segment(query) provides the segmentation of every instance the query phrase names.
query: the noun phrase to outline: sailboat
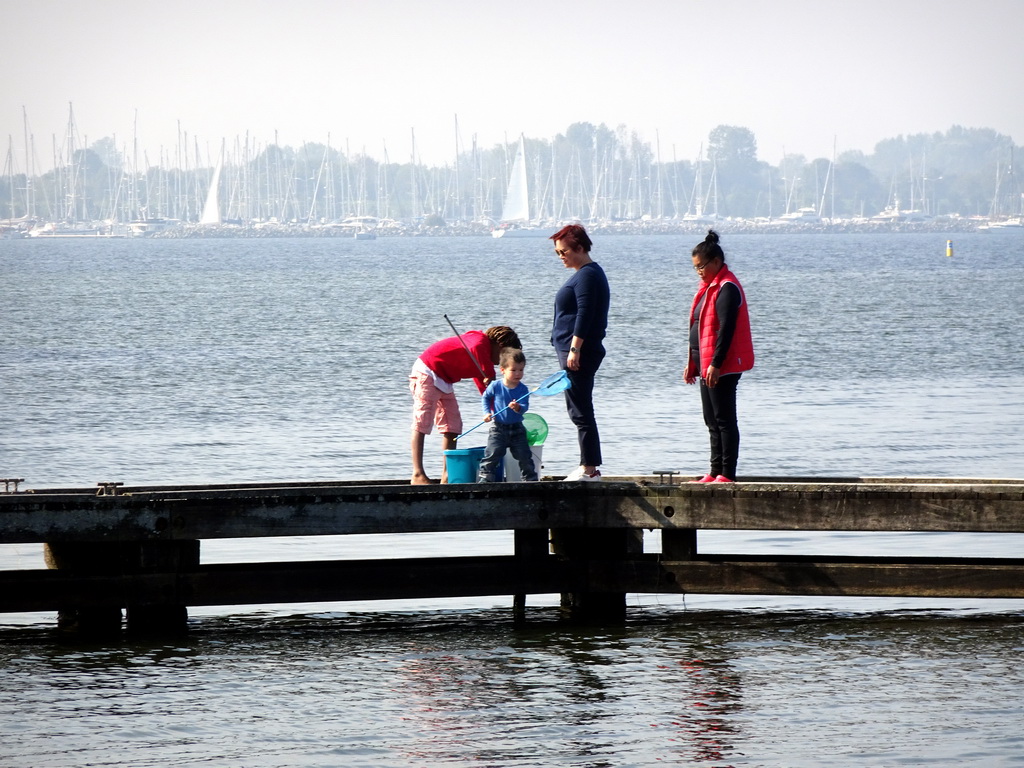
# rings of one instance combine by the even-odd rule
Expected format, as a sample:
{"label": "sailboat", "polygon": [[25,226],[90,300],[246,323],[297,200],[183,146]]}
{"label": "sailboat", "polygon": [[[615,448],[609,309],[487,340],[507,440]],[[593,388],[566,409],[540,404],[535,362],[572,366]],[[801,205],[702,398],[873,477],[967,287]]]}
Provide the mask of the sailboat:
{"label": "sailboat", "polygon": [[1018,184],[1014,174],[1013,151],[1011,146],[1009,164],[1004,176],[997,162],[995,191],[992,201],[988,221],[979,227],[979,231],[1005,230],[1019,230],[1024,228],[1024,193]]}
{"label": "sailboat", "polygon": [[223,222],[219,204],[219,184],[223,166],[223,146],[221,154],[214,170],[202,214],[199,223],[201,225],[221,225]]}
{"label": "sailboat", "polygon": [[542,237],[550,234],[547,230],[529,226],[530,221],[528,180],[525,159],[525,138],[521,135],[517,152],[513,165],[503,206],[501,223],[491,231],[494,238],[511,237]]}
{"label": "sailboat", "polygon": [[692,195],[692,210],[688,210],[682,217],[683,221],[691,223],[708,224],[718,222],[717,164],[713,162],[710,188],[708,194],[711,198],[713,203],[713,212],[708,214],[705,209],[707,201],[703,188],[703,145],[701,145]]}

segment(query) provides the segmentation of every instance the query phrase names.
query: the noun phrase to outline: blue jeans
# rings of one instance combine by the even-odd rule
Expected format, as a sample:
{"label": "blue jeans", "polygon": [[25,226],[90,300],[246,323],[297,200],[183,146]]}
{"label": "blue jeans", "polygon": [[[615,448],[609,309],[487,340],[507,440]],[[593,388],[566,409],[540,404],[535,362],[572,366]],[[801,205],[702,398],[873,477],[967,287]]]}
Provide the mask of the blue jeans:
{"label": "blue jeans", "polygon": [[511,452],[512,457],[518,460],[523,479],[529,481],[537,481],[538,477],[531,448],[528,443],[527,433],[523,422],[507,423],[492,422],[490,428],[484,456],[481,462],[478,482],[497,482],[497,467],[503,459],[507,449]]}

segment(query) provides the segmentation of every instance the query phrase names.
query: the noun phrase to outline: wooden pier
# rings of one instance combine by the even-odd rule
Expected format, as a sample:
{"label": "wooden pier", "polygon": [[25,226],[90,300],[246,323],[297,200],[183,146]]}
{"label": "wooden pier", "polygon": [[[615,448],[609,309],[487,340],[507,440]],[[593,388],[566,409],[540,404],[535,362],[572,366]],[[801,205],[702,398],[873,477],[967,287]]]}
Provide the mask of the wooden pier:
{"label": "wooden pier", "polygon": [[[699,530],[1024,533],[1024,480],[893,478],[752,478],[733,484],[687,484],[668,473],[610,479],[600,483],[558,482],[413,486],[398,481],[369,483],[302,483],[143,487],[104,482],[94,489],[10,490],[0,493],[0,543],[44,543],[48,569],[0,571],[0,613],[56,610],[60,626],[88,631],[120,631],[124,609],[129,631],[179,631],[185,628],[188,606],[512,595],[518,619],[524,618],[526,595],[561,593],[563,607],[575,620],[605,622],[623,620],[627,593],[700,593],[772,595],[1024,598],[1024,559],[961,557],[841,557],[807,553],[796,556],[702,553],[697,545]],[[505,555],[301,562],[203,564],[201,541],[226,538],[490,531],[514,531],[514,550]],[[662,552],[643,552],[643,530],[661,530]]]}

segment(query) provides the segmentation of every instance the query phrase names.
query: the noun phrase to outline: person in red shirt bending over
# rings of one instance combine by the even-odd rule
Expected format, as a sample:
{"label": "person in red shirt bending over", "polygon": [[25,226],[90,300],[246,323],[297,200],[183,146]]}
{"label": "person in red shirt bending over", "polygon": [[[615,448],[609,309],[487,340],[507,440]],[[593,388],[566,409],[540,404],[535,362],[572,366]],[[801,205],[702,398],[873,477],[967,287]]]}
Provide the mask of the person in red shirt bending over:
{"label": "person in red shirt bending over", "polygon": [[[495,375],[494,365],[498,363],[501,349],[505,347],[521,348],[520,340],[514,330],[506,326],[495,326],[483,331],[474,330],[435,342],[418,357],[410,374],[410,388],[413,398],[413,413],[411,446],[413,470],[411,484],[428,484],[432,482],[424,470],[423,461],[425,437],[436,426],[442,435],[444,450],[456,448],[456,438],[464,429],[453,385],[463,379],[473,379],[481,395]],[[447,466],[442,471],[441,483],[447,482]]]}

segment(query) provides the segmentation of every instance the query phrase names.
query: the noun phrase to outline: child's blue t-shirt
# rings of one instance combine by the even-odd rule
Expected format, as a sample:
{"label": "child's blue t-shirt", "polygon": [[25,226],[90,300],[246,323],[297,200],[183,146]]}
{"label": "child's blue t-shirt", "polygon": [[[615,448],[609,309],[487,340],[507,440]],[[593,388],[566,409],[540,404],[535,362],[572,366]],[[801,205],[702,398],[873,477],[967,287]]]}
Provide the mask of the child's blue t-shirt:
{"label": "child's blue t-shirt", "polygon": [[[522,398],[529,394],[529,388],[522,382],[513,389],[506,387],[501,379],[496,379],[487,386],[481,398],[484,415],[503,411],[495,417],[494,421],[507,424],[523,422],[523,414],[528,410],[529,397],[523,402]],[[514,400],[518,400],[521,407],[519,412],[507,407]]]}

